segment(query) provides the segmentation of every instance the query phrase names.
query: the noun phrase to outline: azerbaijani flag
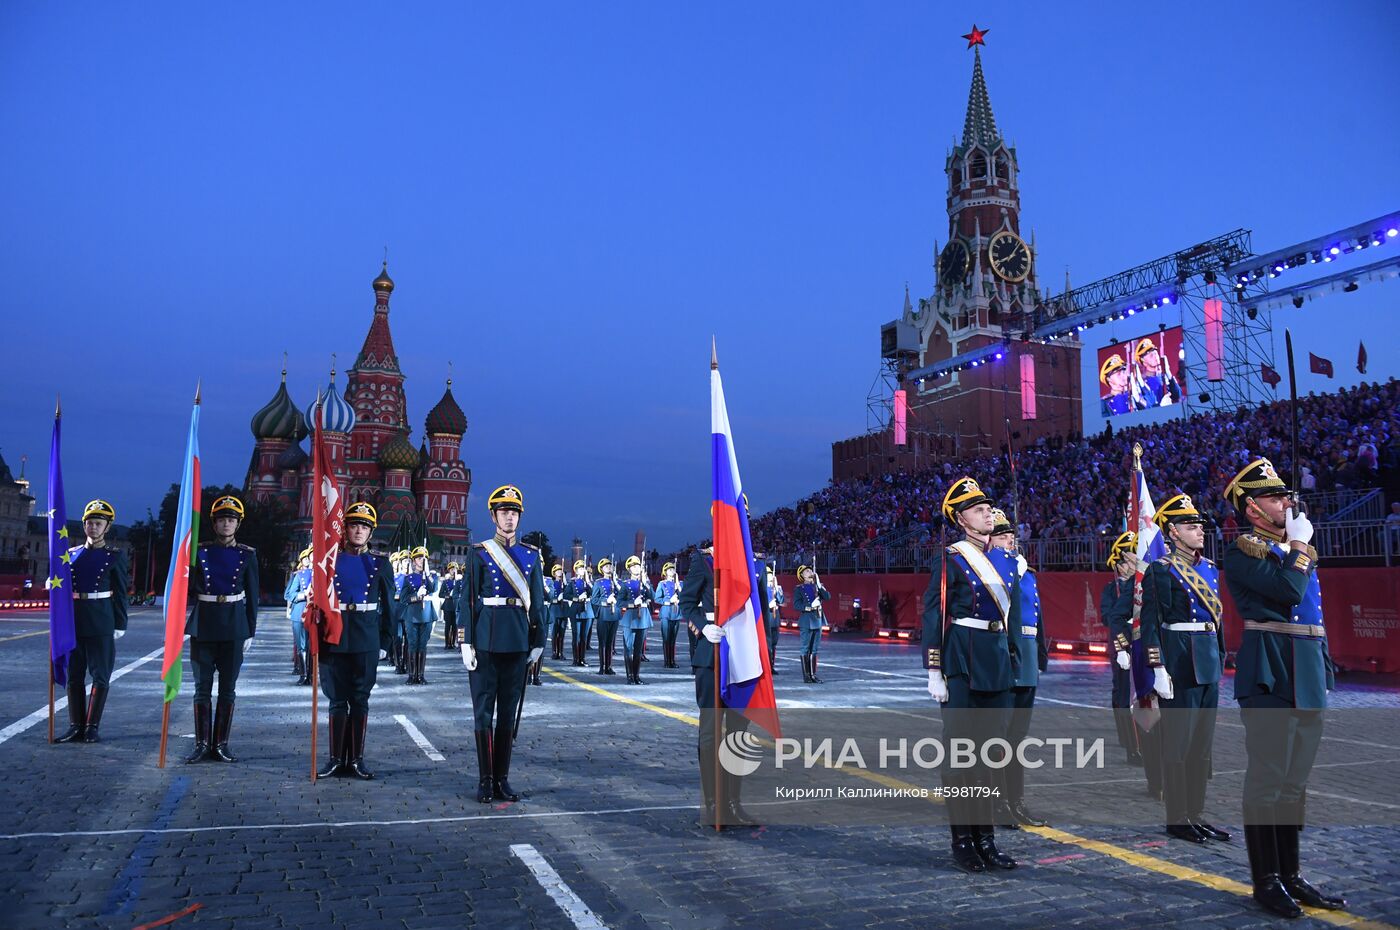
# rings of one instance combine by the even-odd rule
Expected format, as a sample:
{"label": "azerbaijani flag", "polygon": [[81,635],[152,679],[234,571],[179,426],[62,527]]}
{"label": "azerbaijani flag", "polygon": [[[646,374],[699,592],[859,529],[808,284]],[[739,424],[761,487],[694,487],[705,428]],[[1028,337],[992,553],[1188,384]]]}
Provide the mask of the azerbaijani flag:
{"label": "azerbaijani flag", "polygon": [[201,394],[197,388],[191,420],[181,484],[172,549],[164,594],[165,642],[162,676],[165,702],[170,703],[179,692],[182,679],[182,656],[190,571],[194,562],[198,543],[201,502],[201,481],[198,445],[198,426]]}
{"label": "azerbaijani flag", "polygon": [[61,405],[57,405],[51,443],[48,488],[49,569],[45,584],[49,592],[50,643],[52,680],[59,686],[66,686],[68,658],[77,645],[76,638],[71,562],[69,551],[72,541],[67,527],[66,510],[61,468]]}
{"label": "azerbaijani flag", "polygon": [[742,501],[743,493],[718,364],[712,348],[711,385],[714,571],[716,580],[716,623],[727,631],[719,646],[720,697],[727,707],[739,711],[775,737],[781,736],[765,634],[760,620],[762,613],[747,513]]}
{"label": "azerbaijani flag", "polygon": [[[1165,541],[1153,520],[1156,509],[1151,498],[1139,458],[1136,464],[1128,514],[1129,527],[1137,536],[1137,558],[1132,625],[1132,678],[1135,696],[1146,706],[1152,706],[1155,693],[1153,689],[1153,673],[1146,660],[1145,650],[1140,646],[1139,632],[1141,620],[1143,574],[1147,565],[1166,555]],[[1154,717],[1142,721],[1146,730],[1156,721]]]}

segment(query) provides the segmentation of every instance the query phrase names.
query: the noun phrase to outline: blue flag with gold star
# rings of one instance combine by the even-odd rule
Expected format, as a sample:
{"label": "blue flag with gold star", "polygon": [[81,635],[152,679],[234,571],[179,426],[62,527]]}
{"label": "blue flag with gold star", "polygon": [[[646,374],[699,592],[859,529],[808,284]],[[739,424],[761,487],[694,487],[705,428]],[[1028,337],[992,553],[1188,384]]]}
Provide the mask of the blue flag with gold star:
{"label": "blue flag with gold star", "polygon": [[69,550],[72,545],[67,525],[60,456],[61,432],[61,412],[56,412],[53,430],[49,468],[48,495],[49,564],[46,585],[49,592],[50,646],[53,681],[58,685],[66,687],[68,656],[77,646],[72,591],[72,575]]}

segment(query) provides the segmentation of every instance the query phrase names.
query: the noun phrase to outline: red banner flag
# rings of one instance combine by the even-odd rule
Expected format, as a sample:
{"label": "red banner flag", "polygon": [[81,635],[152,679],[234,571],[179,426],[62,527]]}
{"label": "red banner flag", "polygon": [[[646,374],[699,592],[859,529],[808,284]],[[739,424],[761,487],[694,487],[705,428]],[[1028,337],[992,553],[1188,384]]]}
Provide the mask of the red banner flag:
{"label": "red banner flag", "polygon": [[1357,361],[1357,368],[1359,373],[1365,374],[1367,366],[1367,354],[1365,349],[1364,342],[1360,342],[1359,347]]}
{"label": "red banner flag", "polygon": [[1277,371],[1267,364],[1261,363],[1261,379],[1275,389],[1281,381],[1281,377]]}
{"label": "red banner flag", "polygon": [[1328,359],[1309,353],[1310,369],[1312,373],[1321,374],[1331,379],[1334,375],[1332,362]]}
{"label": "red banner flag", "polygon": [[317,625],[321,625],[325,641],[337,645],[342,635],[343,623],[335,583],[336,560],[343,533],[343,502],[322,432],[323,408],[319,398],[315,408],[313,441],[312,560],[312,580],[305,622],[308,628],[308,641],[312,654],[318,653]]}

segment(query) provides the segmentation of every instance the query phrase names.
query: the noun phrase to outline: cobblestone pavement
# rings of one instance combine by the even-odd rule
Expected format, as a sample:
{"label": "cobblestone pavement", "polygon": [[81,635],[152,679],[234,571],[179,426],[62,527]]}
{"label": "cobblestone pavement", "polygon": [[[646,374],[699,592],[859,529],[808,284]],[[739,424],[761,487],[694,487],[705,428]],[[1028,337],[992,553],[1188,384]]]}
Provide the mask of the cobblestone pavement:
{"label": "cobblestone pavement", "polygon": [[[366,758],[376,780],[309,783],[309,689],[293,685],[288,625],[278,611],[267,611],[244,666],[231,742],[236,765],[181,765],[191,741],[190,681],[172,708],[170,762],[159,770],[161,619],[143,608],[118,646],[117,669],[98,745],[46,745],[45,615],[0,614],[0,747],[7,803],[0,815],[0,927],[136,927],[199,906],[172,921],[171,927],[597,927],[629,928],[947,926],[1012,928],[1123,925],[1243,928],[1274,925],[1248,898],[1248,869],[1242,840],[1198,846],[1167,840],[1158,827],[1076,826],[1033,778],[1027,796],[1055,825],[998,837],[1023,866],[1012,873],[967,877],[948,865],[946,826],[919,822],[876,827],[783,826],[716,833],[697,824],[693,686],[687,670],[664,671],[654,645],[641,688],[546,660],[545,685],[529,691],[511,780],[530,797],[516,804],[477,805],[467,677],[458,657],[434,644],[424,687],[410,687],[383,666],[373,697]],[[784,708],[875,708],[923,714],[930,708],[916,646],[827,640],[822,649],[822,685],[803,685],[795,660],[796,636],[782,636],[777,691]],[[1315,882],[1347,895],[1351,908],[1343,914],[1313,913],[1295,925],[1400,926],[1400,828],[1364,826],[1311,827],[1303,834],[1303,858]],[[1366,805],[1395,775],[1400,732],[1348,734],[1331,723],[1320,761],[1354,774],[1345,804]],[[1106,706],[1109,669],[1101,662],[1056,661],[1042,684],[1040,707]],[[1336,692],[1335,705],[1400,719],[1400,688],[1359,675]],[[1142,803],[1141,774],[1112,753],[1096,790],[1104,803]],[[1223,786],[1242,766],[1221,749],[1241,734],[1229,700],[1219,716],[1217,777]],[[1371,800],[1378,822],[1400,823],[1400,811]],[[1238,828],[1238,812],[1221,810],[1216,822]]]}

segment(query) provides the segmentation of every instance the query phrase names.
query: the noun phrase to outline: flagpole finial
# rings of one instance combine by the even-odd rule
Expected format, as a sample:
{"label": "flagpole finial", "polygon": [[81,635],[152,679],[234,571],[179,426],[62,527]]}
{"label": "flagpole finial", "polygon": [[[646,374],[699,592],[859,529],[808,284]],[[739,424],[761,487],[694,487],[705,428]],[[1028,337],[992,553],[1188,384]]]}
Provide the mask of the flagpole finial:
{"label": "flagpole finial", "polygon": [[1134,460],[1134,465],[1135,469],[1140,470],[1140,466],[1143,449],[1140,443],[1135,442],[1132,449]]}
{"label": "flagpole finial", "polygon": [[281,376],[282,378],[282,382],[285,383],[287,372],[287,364],[288,354],[284,349],[283,355]]}
{"label": "flagpole finial", "polygon": [[196,392],[194,400],[195,405],[199,405],[201,403],[202,389],[202,379],[198,379],[197,382]]}
{"label": "flagpole finial", "polygon": [[711,370],[718,370],[716,343],[715,337],[712,334],[712,350],[711,365],[710,363]]}
{"label": "flagpole finial", "polygon": [[61,395],[56,395],[56,399],[55,418],[60,420],[61,416]]}

